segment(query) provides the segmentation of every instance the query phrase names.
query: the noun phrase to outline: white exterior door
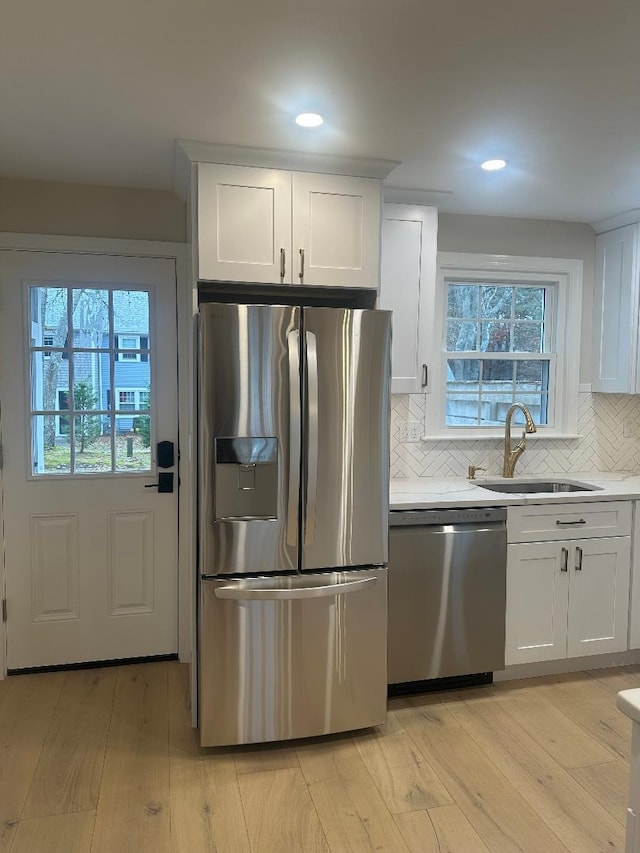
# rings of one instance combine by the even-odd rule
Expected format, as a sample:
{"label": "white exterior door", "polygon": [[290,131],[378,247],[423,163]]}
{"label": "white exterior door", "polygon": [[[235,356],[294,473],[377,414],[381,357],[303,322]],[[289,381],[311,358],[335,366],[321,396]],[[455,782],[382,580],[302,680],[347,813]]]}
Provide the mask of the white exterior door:
{"label": "white exterior door", "polygon": [[[43,252],[1,251],[0,256],[0,391],[2,439],[4,454],[3,487],[8,669],[175,653],[177,649],[177,420],[176,274],[174,262],[168,259]],[[176,466],[158,469],[156,447],[158,441],[174,442]],[[174,474],[174,492],[161,493],[154,487],[159,473]]]}

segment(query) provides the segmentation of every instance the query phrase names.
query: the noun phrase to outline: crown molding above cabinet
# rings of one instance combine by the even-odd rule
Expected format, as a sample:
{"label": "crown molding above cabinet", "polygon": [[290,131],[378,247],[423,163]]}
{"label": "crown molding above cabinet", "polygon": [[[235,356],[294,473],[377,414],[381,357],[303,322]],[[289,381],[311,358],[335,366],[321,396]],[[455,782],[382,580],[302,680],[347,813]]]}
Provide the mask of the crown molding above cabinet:
{"label": "crown molding above cabinet", "polygon": [[185,202],[190,192],[190,166],[195,163],[210,163],[316,173],[357,177],[384,179],[399,165],[401,161],[359,157],[352,157],[306,152],[228,145],[188,140],[176,140],[176,147],[174,181],[174,192]]}
{"label": "crown molding above cabinet", "polygon": [[590,224],[597,234],[608,232],[627,225],[640,223],[640,209],[633,209]]}

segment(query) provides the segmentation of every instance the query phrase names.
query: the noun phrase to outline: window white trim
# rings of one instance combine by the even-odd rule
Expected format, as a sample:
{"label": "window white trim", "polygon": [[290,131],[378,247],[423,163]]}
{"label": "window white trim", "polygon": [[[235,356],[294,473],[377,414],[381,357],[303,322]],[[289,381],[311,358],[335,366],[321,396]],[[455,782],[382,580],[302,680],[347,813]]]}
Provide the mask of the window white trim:
{"label": "window white trim", "polygon": [[495,427],[447,427],[444,422],[445,404],[445,393],[443,345],[444,336],[446,279],[455,277],[522,282],[553,284],[556,295],[553,323],[556,334],[556,352],[553,391],[549,399],[550,426],[539,426],[537,436],[541,438],[575,437],[577,433],[577,411],[578,405],[583,261],[575,259],[545,258],[438,252],[434,318],[430,359],[430,379],[427,391],[426,419],[424,440],[469,439],[484,440],[503,436],[503,431]]}

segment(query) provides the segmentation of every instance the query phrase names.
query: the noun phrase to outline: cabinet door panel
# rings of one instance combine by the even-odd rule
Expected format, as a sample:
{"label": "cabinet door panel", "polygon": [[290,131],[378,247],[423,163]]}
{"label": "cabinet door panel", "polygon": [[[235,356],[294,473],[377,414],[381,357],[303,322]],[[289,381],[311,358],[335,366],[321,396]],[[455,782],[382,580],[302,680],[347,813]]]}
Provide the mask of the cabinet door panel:
{"label": "cabinet door panel", "polygon": [[571,542],[570,576],[570,598],[568,624],[568,656],[572,657],[621,651],[627,649],[630,565],[630,536],[595,540],[575,540]]}
{"label": "cabinet door panel", "polygon": [[598,235],[596,242],[596,276],[594,298],[594,330],[593,339],[594,359],[592,379],[593,391],[615,393],[637,393],[638,383],[637,371],[638,329],[638,225],[634,224]]}
{"label": "cabinet door panel", "polygon": [[566,638],[569,583],[568,572],[562,571],[564,560],[561,543],[532,543],[524,545],[508,545],[506,631],[506,665],[564,658],[566,654]]}
{"label": "cabinet door panel", "polygon": [[383,207],[381,265],[380,307],[393,311],[392,380],[392,393],[420,393],[424,391],[422,365],[428,363],[427,348],[431,342],[436,265],[437,215],[436,208],[388,204]]}
{"label": "cabinet door panel", "polygon": [[[379,261],[381,184],[378,180],[306,173],[293,173],[293,243],[294,259],[293,282],[302,284],[368,288],[377,288],[379,281]],[[304,251],[304,260],[299,253]]]}
{"label": "cabinet door panel", "polygon": [[290,233],[291,178],[289,172],[210,164],[198,164],[198,279],[203,280],[215,280],[278,283],[282,282],[280,249],[286,252],[285,283],[291,283]]}

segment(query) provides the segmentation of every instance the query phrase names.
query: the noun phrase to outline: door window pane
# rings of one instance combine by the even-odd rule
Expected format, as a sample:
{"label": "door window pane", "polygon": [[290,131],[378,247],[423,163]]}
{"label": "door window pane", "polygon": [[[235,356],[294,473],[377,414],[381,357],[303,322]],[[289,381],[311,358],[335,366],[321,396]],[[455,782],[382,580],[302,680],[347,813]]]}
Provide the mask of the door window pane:
{"label": "door window pane", "polygon": [[73,337],[72,342],[72,347],[84,347],[93,349],[109,347],[109,291],[87,287],[73,289],[72,314]]}
{"label": "door window pane", "polygon": [[107,473],[112,471],[111,448],[111,442],[109,434],[104,433],[102,416],[87,412],[74,415],[74,473]]}
{"label": "door window pane", "polygon": [[45,350],[31,352],[31,391],[32,395],[31,406],[33,411],[54,410],[61,408],[58,402],[60,392],[64,392],[68,398],[69,388],[69,382],[68,361],[61,358],[61,351],[54,352]]}
{"label": "door window pane", "polygon": [[70,443],[68,435],[57,435],[56,430],[57,415],[37,415],[32,418],[32,450],[33,470],[35,474],[57,475],[62,474],[69,474],[71,470],[71,464]]}
{"label": "door window pane", "polygon": [[150,415],[133,415],[128,416],[117,415],[115,419],[116,427],[115,445],[116,461],[115,471],[149,471],[151,467],[150,438]]}
{"label": "door window pane", "polygon": [[[151,400],[149,292],[87,287],[51,287],[45,285],[29,287],[30,318],[32,443],[32,469],[35,474],[74,474],[149,471],[151,467]],[[116,412],[132,412],[128,416],[112,414]]]}

